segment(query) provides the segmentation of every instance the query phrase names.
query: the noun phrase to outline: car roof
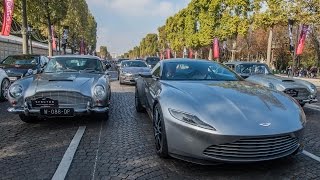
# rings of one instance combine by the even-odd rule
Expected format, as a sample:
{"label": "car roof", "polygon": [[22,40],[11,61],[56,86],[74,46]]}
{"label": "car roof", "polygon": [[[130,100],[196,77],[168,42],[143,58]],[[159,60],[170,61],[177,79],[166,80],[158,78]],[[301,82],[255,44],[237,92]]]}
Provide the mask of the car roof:
{"label": "car roof", "polygon": [[59,56],[54,56],[51,58],[86,58],[91,59],[100,60],[100,58],[96,56],[86,55],[57,55]]}
{"label": "car roof", "polygon": [[175,59],[168,59],[160,61],[160,62],[164,64],[172,62],[213,62],[218,63],[215,61],[205,60],[201,59],[197,59],[181,58],[177,58]]}
{"label": "car roof", "polygon": [[265,63],[258,62],[248,61],[230,61],[228,62],[223,63],[226,64],[232,64],[236,65],[243,64],[258,64],[265,65]]}
{"label": "car roof", "polygon": [[146,62],[142,60],[136,60],[138,59],[134,60],[125,60],[121,62],[128,62],[133,61],[136,62],[138,61],[142,62]]}
{"label": "car roof", "polygon": [[41,56],[43,55],[35,54],[24,54],[26,55],[22,54],[18,54],[20,55],[9,55],[6,57],[32,57],[37,56]]}

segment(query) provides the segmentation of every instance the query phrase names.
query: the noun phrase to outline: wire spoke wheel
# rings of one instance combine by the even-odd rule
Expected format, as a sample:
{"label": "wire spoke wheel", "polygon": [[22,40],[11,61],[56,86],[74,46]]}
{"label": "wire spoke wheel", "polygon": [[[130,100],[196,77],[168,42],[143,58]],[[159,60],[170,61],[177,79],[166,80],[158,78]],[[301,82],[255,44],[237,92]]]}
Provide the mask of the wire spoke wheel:
{"label": "wire spoke wheel", "polygon": [[10,81],[8,79],[4,79],[1,84],[1,97],[6,100],[7,98],[7,96],[8,92],[7,94],[10,85]]}

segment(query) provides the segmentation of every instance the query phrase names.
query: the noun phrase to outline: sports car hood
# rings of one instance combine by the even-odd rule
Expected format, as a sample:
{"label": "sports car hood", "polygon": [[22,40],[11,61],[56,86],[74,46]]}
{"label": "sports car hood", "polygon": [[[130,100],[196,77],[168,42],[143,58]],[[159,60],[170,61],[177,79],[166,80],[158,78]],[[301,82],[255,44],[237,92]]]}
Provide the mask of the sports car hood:
{"label": "sports car hood", "polygon": [[229,135],[266,135],[290,132],[301,129],[302,127],[300,120],[303,114],[300,107],[289,97],[283,93],[275,91],[244,81],[236,81],[232,82],[170,82],[165,85],[175,93],[170,95],[175,98],[170,102],[173,104],[167,104],[168,108],[175,109],[196,115],[198,118],[214,127],[218,133]]}
{"label": "sports car hood", "polygon": [[122,71],[127,73],[136,74],[146,72],[150,72],[150,68],[146,67],[124,67]]}
{"label": "sports car hood", "polygon": [[29,87],[26,96],[31,96],[36,93],[38,92],[53,91],[70,91],[79,92],[85,95],[91,95],[91,89],[92,85],[94,85],[101,75],[97,74],[92,74],[70,73],[56,73],[48,74],[44,73],[39,75],[34,76],[34,80]]}
{"label": "sports car hood", "polygon": [[273,83],[275,85],[281,85],[285,88],[290,88],[295,87],[299,88],[300,87],[306,87],[298,81],[292,78],[280,77],[281,76],[269,75],[255,75],[250,77],[246,80],[249,80],[249,82],[251,78],[253,78],[257,80],[264,80],[268,82]]}

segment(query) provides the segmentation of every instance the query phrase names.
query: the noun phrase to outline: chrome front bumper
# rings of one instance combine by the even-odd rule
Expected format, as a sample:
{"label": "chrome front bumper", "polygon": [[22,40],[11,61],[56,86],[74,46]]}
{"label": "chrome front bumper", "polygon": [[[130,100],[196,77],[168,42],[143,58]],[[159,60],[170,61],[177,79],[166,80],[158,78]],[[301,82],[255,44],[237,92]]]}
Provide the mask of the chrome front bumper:
{"label": "chrome front bumper", "polygon": [[302,104],[306,103],[310,103],[309,104],[318,102],[319,101],[315,98],[316,99],[310,99],[300,100],[296,100],[300,103],[304,103]]}
{"label": "chrome front bumper", "polygon": [[[100,114],[108,112],[109,108],[107,107],[93,107],[95,108],[81,109],[74,109],[74,116],[88,115],[93,114]],[[40,109],[29,109],[21,107],[9,107],[7,111],[14,114],[24,114],[28,116],[41,116],[40,111]]]}

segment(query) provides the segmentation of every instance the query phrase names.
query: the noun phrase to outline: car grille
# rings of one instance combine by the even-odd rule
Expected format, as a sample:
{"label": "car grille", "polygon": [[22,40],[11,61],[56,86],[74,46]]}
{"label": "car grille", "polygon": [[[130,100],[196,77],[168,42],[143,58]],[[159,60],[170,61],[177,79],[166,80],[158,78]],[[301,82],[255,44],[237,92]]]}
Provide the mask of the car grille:
{"label": "car grille", "polygon": [[53,100],[57,100],[60,108],[79,108],[83,109],[87,108],[87,105],[89,101],[91,104],[91,98],[83,95],[82,94],[77,92],[59,91],[56,91],[52,92],[41,92],[37,93],[33,96],[25,99],[29,105],[31,105],[31,101],[40,98],[49,98]]}
{"label": "car grille", "polygon": [[284,91],[285,93],[291,90],[294,90],[298,92],[298,96],[297,96],[293,98],[302,99],[308,99],[309,95],[310,97],[310,92],[305,88],[296,88],[292,89],[294,88],[288,88],[290,89],[285,89]]}
{"label": "car grille", "polygon": [[242,139],[232,143],[211,146],[204,150],[203,154],[214,158],[218,160],[229,161],[252,161],[269,160],[279,158],[293,153],[299,146],[297,138],[288,135],[286,136],[271,137],[261,138],[254,138]]}

